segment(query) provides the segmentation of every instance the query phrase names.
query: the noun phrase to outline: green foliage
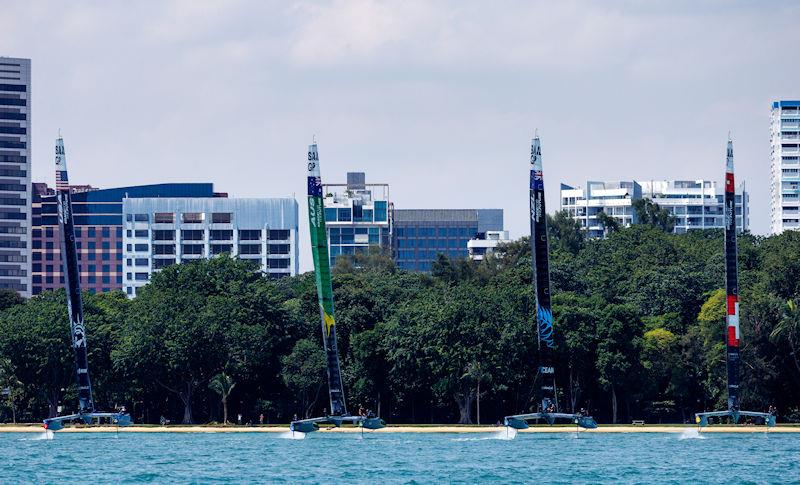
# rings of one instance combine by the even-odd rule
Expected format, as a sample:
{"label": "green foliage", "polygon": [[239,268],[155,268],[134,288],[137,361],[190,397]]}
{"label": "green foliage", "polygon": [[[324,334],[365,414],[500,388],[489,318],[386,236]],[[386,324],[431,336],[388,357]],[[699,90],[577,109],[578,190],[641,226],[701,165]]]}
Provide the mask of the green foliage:
{"label": "green foliage", "polygon": [[[188,422],[218,420],[221,400],[224,422],[228,407],[254,423],[263,412],[271,422],[287,422],[295,415],[319,415],[327,405],[325,361],[314,277],[311,273],[273,281],[245,262],[221,257],[163,269],[130,301],[120,292],[84,296],[92,378],[98,408],[124,404],[138,421],[157,422],[159,416]],[[724,406],[726,388],[724,331],[725,299],[722,231],[701,231],[678,235],[669,233],[669,219],[659,207],[642,202],[640,224],[611,231],[604,240],[585,240],[577,223],[562,211],[548,219],[559,405],[566,411],[588,408],[601,423],[637,419],[690,422],[694,412]],[[391,422],[494,422],[508,414],[536,410],[537,346],[529,237],[501,245],[482,262],[438,258],[430,275],[398,270],[385,252],[374,249],[352,258],[338,258],[333,277],[337,335],[349,412],[370,408]],[[800,410],[800,233],[789,233],[767,238],[744,234],[739,236],[743,407],[760,410],[774,403],[783,414]],[[0,387],[14,390],[0,401],[0,419],[37,420],[54,413],[59,404],[68,412],[75,406],[74,369],[64,291],[44,293],[23,303],[11,302],[0,314]]]}
{"label": "green foliage", "polygon": [[660,229],[667,233],[671,233],[674,227],[674,218],[666,209],[661,207],[650,199],[646,198],[633,200],[633,206],[636,216],[636,223],[646,225]]}

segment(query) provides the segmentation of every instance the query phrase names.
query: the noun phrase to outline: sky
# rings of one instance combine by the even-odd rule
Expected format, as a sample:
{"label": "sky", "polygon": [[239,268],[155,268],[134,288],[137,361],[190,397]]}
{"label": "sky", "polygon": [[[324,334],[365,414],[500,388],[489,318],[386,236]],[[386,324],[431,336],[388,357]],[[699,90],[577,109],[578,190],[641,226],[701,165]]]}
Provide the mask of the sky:
{"label": "sky", "polygon": [[296,196],[300,205],[301,270],[311,269],[305,198],[306,147],[316,135],[324,183],[344,182],[346,171],[366,171],[368,182],[389,183],[395,208],[503,208],[506,227],[514,238],[527,234],[529,150],[535,128],[541,136],[548,211],[557,210],[559,183],[585,185],[586,180],[655,179],[722,179],[728,132],[733,137],[738,179],[745,180],[751,195],[751,231],[763,234],[769,229],[769,116],[773,99],[800,99],[800,69],[795,46],[800,3],[773,1],[612,1],[594,2],[422,0],[301,2],[248,0],[98,1],[4,1],[0,5],[0,55],[32,58],[32,180],[54,183],[53,144],[60,128],[64,136],[72,183],[106,187],[166,182],[214,182],[215,189],[239,197]]}

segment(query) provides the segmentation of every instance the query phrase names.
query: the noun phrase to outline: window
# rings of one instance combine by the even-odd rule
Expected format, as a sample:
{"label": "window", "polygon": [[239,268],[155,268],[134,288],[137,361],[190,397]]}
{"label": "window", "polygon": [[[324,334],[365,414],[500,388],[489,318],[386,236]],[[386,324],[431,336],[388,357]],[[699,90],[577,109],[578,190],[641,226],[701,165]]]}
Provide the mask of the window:
{"label": "window", "polygon": [[126,287],[126,291],[128,295],[132,295],[133,293],[133,288],[131,287]]}
{"label": "window", "polygon": [[87,244],[87,246],[89,250],[93,250],[96,249],[96,242],[92,241],[89,241]]}
{"label": "window", "polygon": [[202,241],[204,238],[204,230],[181,230],[181,239],[185,241]]}
{"label": "window", "polygon": [[182,213],[182,223],[202,223],[204,219],[204,213]]}
{"label": "window", "polygon": [[102,228],[101,229],[101,233],[102,237],[107,238],[111,237],[110,236],[110,228],[108,227],[104,227]]}
{"label": "window", "polygon": [[47,241],[45,244],[45,249],[52,250],[54,246],[54,243],[51,241]]}
{"label": "window", "polygon": [[168,224],[174,223],[175,217],[174,213],[154,213],[154,222],[157,223],[170,223]]}
{"label": "window", "polygon": [[87,279],[87,280],[89,284],[95,284],[96,282],[96,276],[94,275],[89,275]]}
{"label": "window", "polygon": [[74,233],[76,238],[80,238],[82,234],[82,232],[81,228],[77,227],[74,228]]}
{"label": "window", "polygon": [[144,272],[139,272],[135,273],[135,280],[138,281],[147,281],[148,279],[148,273]]}
{"label": "window", "polygon": [[147,252],[148,250],[148,244],[135,244],[134,247],[136,252]]}
{"label": "window", "polygon": [[106,241],[103,241],[101,244],[102,249],[105,250],[109,250],[110,248],[110,242]]}
{"label": "window", "polygon": [[153,230],[153,240],[158,241],[173,241],[175,238],[175,230]]}
{"label": "window", "polygon": [[182,254],[187,255],[203,255],[203,244],[183,244],[182,247]]}
{"label": "window", "polygon": [[290,260],[288,259],[268,259],[267,264],[268,268],[279,269],[285,269],[289,268],[289,264]]}
{"label": "window", "polygon": [[176,263],[176,259],[155,259],[153,262],[153,269],[160,269],[165,267]]}
{"label": "window", "polygon": [[239,244],[239,254],[244,255],[254,255],[261,254],[261,245],[257,244]]}
{"label": "window", "polygon": [[134,221],[137,222],[148,222],[149,218],[148,214],[135,214],[134,217]]}
{"label": "window", "polygon": [[135,230],[134,233],[134,237],[139,238],[147,238],[149,234],[147,229],[142,229],[144,230]]}
{"label": "window", "polygon": [[132,281],[133,279],[133,274],[131,273],[126,273],[126,278],[128,281]]}
{"label": "window", "polygon": [[212,223],[227,223],[225,224],[231,223],[232,215],[231,213],[212,213]]}
{"label": "window", "polygon": [[339,208],[337,214],[337,220],[341,222],[350,222],[352,219],[352,212],[350,208]]}
{"label": "window", "polygon": [[122,236],[122,228],[120,227],[116,227],[116,236],[117,238],[121,238]]}
{"label": "window", "polygon": [[210,230],[210,241],[228,241],[233,239],[233,230]]}
{"label": "window", "polygon": [[[102,283],[105,284],[110,284],[110,276],[106,275],[103,275],[101,278]],[[103,290],[106,291],[108,290]]]}
{"label": "window", "polygon": [[214,255],[226,253],[232,253],[232,244],[212,244],[210,247],[211,254]]}
{"label": "window", "polygon": [[128,229],[126,232],[126,236],[129,238],[133,237],[132,236],[132,230]]}
{"label": "window", "polygon": [[261,240],[261,230],[239,230],[239,240],[247,240],[245,241],[254,240]]}
{"label": "window", "polygon": [[272,254],[289,254],[289,245],[287,244],[270,244],[269,247],[269,253]]}
{"label": "window", "polygon": [[106,273],[110,272],[110,265],[104,264],[106,265],[102,265],[102,272]]}
{"label": "window", "polygon": [[91,227],[87,228],[87,236],[91,238],[92,238],[96,236],[96,230],[94,227]]}
{"label": "window", "polygon": [[290,231],[285,229],[276,229],[272,230],[269,230],[269,239],[274,240],[288,240],[290,237]]}
{"label": "window", "polygon": [[88,271],[89,273],[93,273],[96,272],[96,265],[88,265]]}
{"label": "window", "polygon": [[153,254],[158,255],[175,255],[175,245],[164,245],[158,244],[160,245],[154,245],[153,250]]}
{"label": "window", "polygon": [[385,222],[388,220],[387,215],[387,201],[375,201],[374,206],[374,222]]}
{"label": "window", "polygon": [[146,258],[136,258],[135,261],[135,265],[138,266],[147,266],[148,264],[148,259]]}
{"label": "window", "polygon": [[52,237],[54,236],[54,232],[52,227],[48,227],[45,229],[45,233],[46,237]]}
{"label": "window", "polygon": [[326,222],[335,222],[337,219],[337,212],[336,208],[325,208],[325,216]]}

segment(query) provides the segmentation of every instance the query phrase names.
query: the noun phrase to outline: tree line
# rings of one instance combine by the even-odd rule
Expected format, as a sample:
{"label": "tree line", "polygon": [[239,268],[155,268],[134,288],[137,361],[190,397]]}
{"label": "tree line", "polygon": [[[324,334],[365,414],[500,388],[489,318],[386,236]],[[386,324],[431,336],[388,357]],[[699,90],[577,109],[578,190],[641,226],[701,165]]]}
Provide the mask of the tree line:
{"label": "tree line", "polygon": [[[222,422],[229,413],[242,414],[244,421],[288,422],[295,416],[319,415],[329,406],[314,273],[271,281],[246,262],[222,256],[163,269],[130,301],[120,292],[84,295],[91,375],[97,407],[106,410],[125,406],[136,422]],[[722,231],[700,231],[677,235],[656,216],[651,223],[610,230],[603,240],[585,240],[576,222],[561,211],[549,220],[551,272],[559,406],[566,411],[587,408],[601,424],[641,419],[652,422],[692,422],[694,412],[725,408],[726,390],[724,338],[724,261]],[[400,271],[381,250],[337,260],[333,277],[337,333],[349,410],[372,409],[391,423],[495,423],[507,414],[532,411],[536,408],[537,346],[529,241],[526,237],[501,247],[480,262],[439,257],[430,275]],[[741,408],[763,410],[775,404],[782,422],[800,420],[800,233],[790,232],[766,238],[745,233],[739,236],[742,359]],[[65,293],[47,292],[24,301],[9,293],[0,293],[0,421],[32,421],[73,411],[77,401]]]}

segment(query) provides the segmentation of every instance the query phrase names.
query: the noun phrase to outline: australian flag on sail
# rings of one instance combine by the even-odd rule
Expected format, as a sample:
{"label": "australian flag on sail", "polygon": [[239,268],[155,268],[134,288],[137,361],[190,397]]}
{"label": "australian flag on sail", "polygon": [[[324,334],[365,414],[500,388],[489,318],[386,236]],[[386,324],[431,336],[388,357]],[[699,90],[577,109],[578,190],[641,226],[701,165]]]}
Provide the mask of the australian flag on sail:
{"label": "australian flag on sail", "polygon": [[66,171],[56,171],[56,190],[67,190],[69,187],[68,177]]}
{"label": "australian flag on sail", "polygon": [[311,176],[307,178],[308,180],[308,196],[318,197],[322,197],[322,183],[320,177],[315,177]]}

